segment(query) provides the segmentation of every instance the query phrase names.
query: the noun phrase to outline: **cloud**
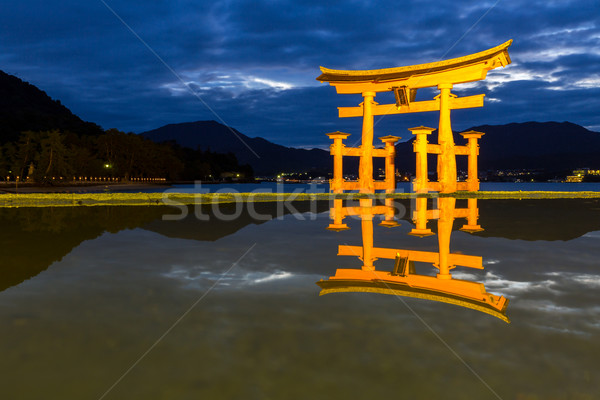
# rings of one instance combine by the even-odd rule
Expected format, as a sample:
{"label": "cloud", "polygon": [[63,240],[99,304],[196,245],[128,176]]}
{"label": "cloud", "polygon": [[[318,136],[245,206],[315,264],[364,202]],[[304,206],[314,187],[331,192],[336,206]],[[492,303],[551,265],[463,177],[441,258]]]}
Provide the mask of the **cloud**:
{"label": "cloud", "polygon": [[261,274],[261,277],[255,278],[248,277],[248,280],[250,284],[257,284],[274,281],[283,279],[287,279],[293,277],[293,274],[290,273],[285,271],[277,271],[277,272],[270,274]]}
{"label": "cloud", "polygon": [[[262,136],[278,143],[306,147],[328,144],[324,133],[335,130],[360,131],[359,119],[338,119],[336,106],[357,105],[361,97],[337,95],[334,88],[315,81],[320,65],[333,68],[356,69],[382,68],[434,61],[480,51],[514,38],[510,53],[514,63],[506,68],[489,72],[486,82],[455,88],[460,95],[486,93],[486,106],[479,110],[461,110],[453,113],[454,128],[461,129],[488,123],[494,124],[535,120],[569,120],[589,127],[600,126],[599,103],[600,27],[596,20],[600,6],[595,1],[567,2],[524,1],[504,2],[458,2],[410,1],[399,4],[383,0],[376,7],[365,1],[265,1],[231,0],[210,3],[179,0],[172,2],[106,2],[146,43],[228,123],[249,136]],[[64,1],[58,5],[37,0],[7,4],[0,16],[0,49],[2,69],[36,85],[66,105],[83,118],[110,127],[139,132],[170,123],[216,118],[101,2]],[[407,137],[406,127],[438,124],[435,112],[380,118],[376,129],[383,135],[393,133]]]}

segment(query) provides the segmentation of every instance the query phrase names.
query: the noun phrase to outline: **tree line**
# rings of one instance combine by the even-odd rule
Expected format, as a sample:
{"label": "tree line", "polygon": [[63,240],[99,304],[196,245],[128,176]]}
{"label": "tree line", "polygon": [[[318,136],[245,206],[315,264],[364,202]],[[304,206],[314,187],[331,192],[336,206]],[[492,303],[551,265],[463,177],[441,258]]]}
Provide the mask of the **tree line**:
{"label": "tree line", "polygon": [[22,131],[17,140],[0,145],[0,180],[21,181],[32,181],[40,183],[47,183],[59,181],[69,181],[83,177],[96,177],[117,178],[126,181],[136,178],[164,178],[169,181],[180,180],[218,180],[230,177],[250,178],[253,174],[252,169],[249,165],[239,165],[235,155],[214,153],[209,150],[183,148],[173,142],[157,143],[133,133],[125,133],[115,129],[110,129],[98,135],[80,135],[55,129],[46,131]]}

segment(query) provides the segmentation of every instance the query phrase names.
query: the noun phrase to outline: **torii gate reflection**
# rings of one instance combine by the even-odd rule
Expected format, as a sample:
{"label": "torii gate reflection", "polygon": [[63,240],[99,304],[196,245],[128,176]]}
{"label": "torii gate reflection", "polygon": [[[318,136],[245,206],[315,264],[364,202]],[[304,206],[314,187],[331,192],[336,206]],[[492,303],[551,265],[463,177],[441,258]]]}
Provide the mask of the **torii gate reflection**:
{"label": "torii gate reflection", "polygon": [[[454,304],[487,313],[501,319],[506,322],[510,322],[506,314],[508,301],[505,297],[488,293],[482,283],[453,278],[450,271],[457,266],[480,269],[484,269],[482,257],[455,253],[450,253],[450,239],[455,218],[466,218],[467,222],[461,227],[461,231],[476,232],[483,229],[477,224],[478,214],[477,199],[468,199],[468,208],[456,208],[456,199],[451,197],[437,198],[438,209],[427,210],[427,197],[416,198],[416,208],[412,215],[416,226],[408,234],[421,237],[435,234],[426,226],[429,220],[436,219],[439,251],[435,252],[404,249],[373,247],[373,219],[375,215],[385,215],[385,219],[380,225],[387,226],[398,225],[394,218],[394,210],[389,203],[384,206],[374,206],[372,199],[361,199],[359,207],[343,207],[342,200],[336,200],[331,211],[333,222],[327,229],[336,230],[350,229],[343,222],[344,216],[355,215],[361,218],[363,246],[338,245],[338,256],[357,256],[364,265],[359,269],[337,269],[335,275],[326,280],[320,280],[317,284],[322,288],[320,295],[338,292],[371,292],[419,298]],[[431,263],[438,271],[436,276],[416,274],[413,262]],[[374,263],[379,258],[396,260],[392,271],[376,270]]]}

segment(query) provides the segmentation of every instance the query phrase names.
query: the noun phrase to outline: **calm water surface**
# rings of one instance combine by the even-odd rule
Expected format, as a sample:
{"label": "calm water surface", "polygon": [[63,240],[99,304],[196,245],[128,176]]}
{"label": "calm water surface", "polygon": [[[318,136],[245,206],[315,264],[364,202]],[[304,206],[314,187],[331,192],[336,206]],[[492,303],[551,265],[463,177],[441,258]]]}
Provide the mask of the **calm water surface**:
{"label": "calm water surface", "polygon": [[[245,183],[235,184],[231,183],[215,184],[180,184],[174,185],[166,191],[190,193],[203,192],[209,193],[220,192],[260,192],[275,193],[279,192],[286,193],[298,192],[325,193],[329,193],[329,185],[325,183],[313,184],[278,184],[275,182],[264,182],[260,183]],[[520,183],[508,182],[481,182],[481,191],[596,191],[600,191],[600,183],[528,183],[524,182]],[[400,193],[407,193],[412,191],[411,183],[405,182],[398,182],[396,191]],[[142,192],[165,192],[164,188],[142,190]],[[118,187],[114,192],[140,192],[140,189],[130,190],[118,190]]]}
{"label": "calm water surface", "polygon": [[[2,399],[340,399],[363,398],[464,399],[598,399],[600,391],[600,264],[600,202],[596,200],[479,200],[479,224],[486,230],[471,234],[458,230],[466,221],[457,217],[450,241],[451,252],[482,257],[484,270],[456,266],[453,278],[483,283],[487,291],[510,300],[506,312],[510,323],[485,313],[452,304],[416,298],[370,293],[336,293],[320,296],[316,282],[334,275],[338,268],[360,268],[363,262],[356,257],[338,256],[338,245],[362,246],[361,219],[346,217],[349,230],[334,233],[325,229],[330,223],[329,204],[294,204],[297,214],[276,204],[256,204],[253,212],[231,205],[215,210],[218,215],[237,215],[229,221],[218,220],[213,209],[192,210],[183,221],[163,221],[163,214],[179,214],[179,210],[157,207],[94,207],[90,208],[0,209],[2,260],[0,264],[0,370]],[[439,252],[438,235],[421,238],[408,235],[414,227],[411,216],[415,203],[395,202],[400,227],[383,228],[375,216],[372,241],[376,247]],[[436,275],[433,265],[418,264],[418,273]],[[376,260],[377,269],[392,269],[394,260]],[[194,213],[210,216],[208,222],[197,219]],[[434,218],[428,224],[434,233],[438,232]],[[455,208],[467,207],[458,200]]]}

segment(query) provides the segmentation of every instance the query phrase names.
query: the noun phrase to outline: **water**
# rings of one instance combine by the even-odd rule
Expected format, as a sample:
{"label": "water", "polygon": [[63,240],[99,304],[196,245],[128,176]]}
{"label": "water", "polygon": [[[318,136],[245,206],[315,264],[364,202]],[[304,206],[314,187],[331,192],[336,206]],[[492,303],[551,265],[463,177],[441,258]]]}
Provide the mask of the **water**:
{"label": "water", "polygon": [[[510,324],[489,314],[443,302],[409,297],[368,293],[334,293],[321,296],[316,282],[333,276],[338,268],[359,269],[364,262],[353,256],[338,256],[338,245],[362,246],[365,224],[356,216],[344,219],[350,229],[335,233],[324,229],[331,223],[326,202],[314,206],[299,202],[282,209],[280,204],[256,204],[255,213],[266,217],[256,221],[245,207],[234,220],[196,220],[193,210],[183,221],[162,221],[162,215],[179,211],[160,207],[107,207],[36,209],[0,209],[2,247],[0,269],[0,343],[3,398],[34,399],[175,399],[279,399],[330,399],[392,397],[423,399],[592,399],[600,393],[599,374],[600,293],[600,202],[596,200],[486,200],[478,202],[479,222],[485,231],[471,234],[459,230],[467,220],[456,218],[450,240],[451,252],[481,257],[484,270],[460,267],[451,270],[455,279],[484,283],[486,291],[510,300],[505,312]],[[395,202],[401,225],[392,229],[373,224],[374,247],[439,252],[438,238],[444,228],[432,219],[427,225],[437,235],[421,238],[408,235],[414,227],[408,217],[417,205],[411,201]],[[435,276],[434,266],[418,262],[416,273]],[[378,269],[392,269],[394,260],[375,260]],[[236,214],[235,205],[220,205],[219,214]],[[214,217],[216,211],[204,206],[200,213]],[[454,209],[466,208],[468,203],[457,200]]]}
{"label": "water", "polygon": [[485,191],[561,191],[568,192],[591,191],[600,191],[600,183],[593,183],[589,182],[583,183],[562,183],[540,182],[536,183],[520,182],[482,182],[480,185],[480,190]]}
{"label": "water", "polygon": [[[285,193],[290,193],[297,191],[308,193],[329,193],[329,184],[292,184],[288,183],[279,185],[275,182],[263,182],[261,183],[234,183],[212,184],[177,184],[166,190],[176,192],[190,193],[207,192],[205,193],[224,192],[237,192],[244,193],[248,192]],[[600,191],[600,183],[524,183],[502,182],[482,182],[479,190],[486,191],[572,191],[576,192],[581,191]],[[410,182],[398,182],[396,191],[400,193],[406,193],[412,191]],[[165,188],[150,188],[140,191],[146,193],[161,192],[165,191]],[[131,190],[117,190],[114,192],[140,192],[139,189]]]}

